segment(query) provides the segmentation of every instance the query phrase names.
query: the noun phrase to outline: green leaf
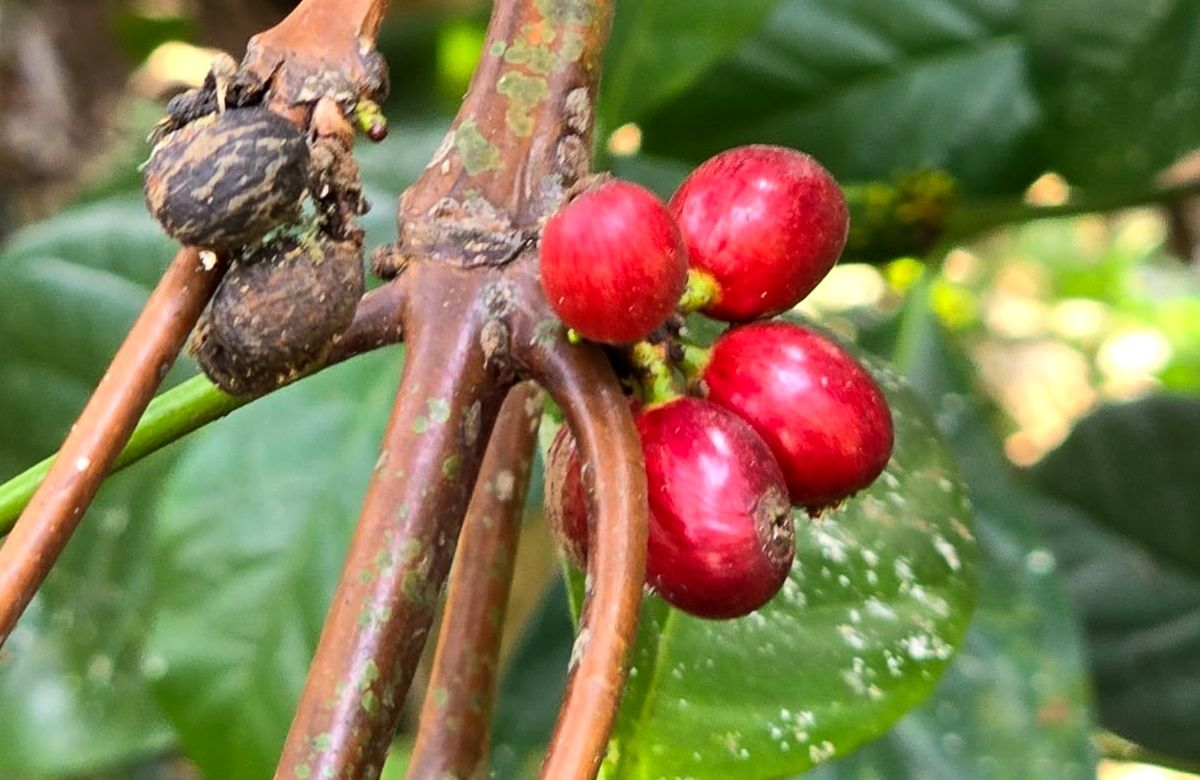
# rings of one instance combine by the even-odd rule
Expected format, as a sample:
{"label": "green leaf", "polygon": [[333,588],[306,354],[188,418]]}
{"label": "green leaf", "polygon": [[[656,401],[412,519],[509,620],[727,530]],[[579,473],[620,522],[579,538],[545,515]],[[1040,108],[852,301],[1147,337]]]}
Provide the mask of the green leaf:
{"label": "green leaf", "polygon": [[889,0],[785,0],[758,34],[727,61],[645,123],[644,148],[649,152],[698,160],[727,147],[748,143],[779,143],[811,152],[844,181],[885,179],[902,170],[928,166],[948,170],[971,191],[1018,191],[1039,171],[1025,152],[1038,127],[1040,107],[1028,75],[1020,4],[1014,0]]}
{"label": "green leaf", "polygon": [[922,295],[914,295],[895,346],[898,361],[936,413],[940,428],[964,474],[973,500],[982,566],[979,601],[968,639],[930,701],[907,716],[881,740],[812,775],[813,780],[841,780],[916,776],[952,779],[974,777],[1029,777],[1082,778],[1095,776],[1089,734],[1092,720],[1081,630],[1055,574],[1055,557],[1037,525],[1046,512],[1043,501],[1018,481],[1001,455],[997,438],[988,425],[985,404],[972,395],[969,369],[945,340]]}
{"label": "green leaf", "polygon": [[1074,507],[1045,500],[1040,518],[1049,546],[1056,555],[1058,574],[1083,622],[1089,643],[1090,663],[1102,725],[1152,751],[1200,762],[1200,749],[1194,737],[1200,727],[1200,621],[1196,605],[1200,603],[1200,577],[1179,568],[1108,529]]}
{"label": "green leaf", "polygon": [[1044,491],[1075,506],[1156,555],[1195,574],[1200,574],[1200,449],[1200,398],[1156,396],[1138,401],[1101,408],[1078,423],[1066,440],[1035,467],[1031,475]]}
{"label": "green leaf", "polygon": [[636,119],[692,84],[711,66],[727,56],[758,30],[778,0],[693,0],[684,4],[673,0],[625,0],[618,4],[607,54],[600,104],[600,115],[604,126],[611,128]]}
{"label": "green leaf", "polygon": [[[783,0],[755,38],[642,120],[646,152],[695,162],[727,147],[748,143],[778,143],[809,151],[846,182],[885,179],[908,169],[934,167],[952,174],[968,192],[987,195],[1016,194],[1044,170],[1058,170],[1071,182],[1104,190],[1146,188],[1157,172],[1200,143],[1200,6],[1188,0],[893,0]],[[652,94],[654,80],[646,76],[636,87]],[[690,4],[679,4],[678,14],[689,14]]]}
{"label": "green leaf", "polygon": [[1161,396],[1100,409],[1079,423],[1067,440],[1030,472],[1034,482],[1061,504],[1049,505],[1043,518],[1061,563],[1064,580],[1088,630],[1097,695],[1104,726],[1152,750],[1200,761],[1200,750],[1194,736],[1200,725],[1200,620],[1196,619],[1200,595],[1197,546],[1200,541],[1200,492],[1196,485],[1196,441],[1200,434],[1200,398]]}
{"label": "green leaf", "polygon": [[292,717],[340,571],[359,506],[378,454],[378,444],[397,381],[398,351],[387,350],[335,368],[276,393],[199,434],[165,484],[153,549],[161,576],[154,607],[156,618],[147,648],[149,663],[160,671],[156,692],[187,753],[210,778],[258,780],[271,775]]}
{"label": "green leaf", "polygon": [[[72,773],[116,763],[163,748],[174,740],[150,693],[140,650],[154,585],[147,542],[156,487],[171,461],[169,454],[142,464],[106,485],[0,656],[0,776]],[[0,257],[0,476],[4,479],[55,450],[175,249],[145,213],[139,197],[75,209],[17,234]]]}
{"label": "green leaf", "polygon": [[780,595],[760,611],[735,621],[713,622],[692,618],[651,597],[646,600],[631,673],[606,767],[612,778],[704,775],[773,777],[798,772],[847,752],[880,734],[929,694],[963,637],[972,605],[977,551],[969,528],[970,514],[953,464],[920,403],[893,373],[882,368],[878,374],[892,407],[898,441],[889,467],[872,487],[816,523],[798,515],[796,561]]}
{"label": "green leaf", "polygon": [[1029,15],[1032,69],[1047,116],[1041,140],[1049,164],[1076,184],[1117,187],[1152,179],[1157,172],[1197,146],[1200,136],[1200,16],[1200,6],[1189,0],[1032,0]]}

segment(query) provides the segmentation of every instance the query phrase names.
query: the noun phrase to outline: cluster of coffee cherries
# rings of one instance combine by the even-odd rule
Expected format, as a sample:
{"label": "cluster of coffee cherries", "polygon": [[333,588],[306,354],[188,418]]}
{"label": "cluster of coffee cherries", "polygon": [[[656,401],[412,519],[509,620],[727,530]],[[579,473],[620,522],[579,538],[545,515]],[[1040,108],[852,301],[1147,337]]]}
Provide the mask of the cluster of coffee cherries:
{"label": "cluster of coffee cherries", "polygon": [[362,257],[364,235],[355,218],[368,210],[352,150],[356,128],[377,141],[387,130],[377,104],[347,89],[326,94],[303,107],[296,120],[286,118],[264,106],[268,85],[224,55],[217,59],[204,84],[171,100],[166,117],[151,131],[152,153],[143,170],[145,196],[151,212],[169,235],[181,243],[230,258],[231,266],[196,328],[190,348],[208,377],[225,391],[237,395],[260,394],[289,381],[319,362],[351,321],[365,285]]}
{"label": "cluster of coffee cherries", "polygon": [[[762,606],[782,588],[794,556],[793,505],[815,516],[870,484],[884,470],[893,446],[893,423],[885,398],[867,370],[836,342],[812,328],[770,318],[789,309],[809,294],[838,260],[847,238],[849,212],[835,179],[812,157],[792,149],[757,145],[727,150],[694,169],[666,205],[644,187],[611,178],[572,199],[546,223],[541,245],[541,279],[549,303],[577,337],[602,343],[626,378],[646,466],[650,515],[646,584],[673,606],[706,619],[737,618]],[[580,453],[566,425],[551,446],[547,464],[546,513],[561,548],[577,566],[586,566],[589,529],[588,499]],[[696,313],[731,324],[708,349],[689,341],[684,315]]]}

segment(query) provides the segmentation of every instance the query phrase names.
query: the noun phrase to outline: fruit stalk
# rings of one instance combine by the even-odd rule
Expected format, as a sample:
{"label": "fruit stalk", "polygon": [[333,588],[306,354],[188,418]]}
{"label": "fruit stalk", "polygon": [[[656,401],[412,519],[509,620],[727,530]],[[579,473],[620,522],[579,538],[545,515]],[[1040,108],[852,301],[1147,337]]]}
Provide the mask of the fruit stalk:
{"label": "fruit stalk", "polygon": [[447,777],[476,777],[485,775],[502,633],[539,424],[542,416],[542,396],[535,384],[525,383],[513,388],[501,409],[492,439],[488,446],[463,527],[446,600],[431,680],[425,697],[416,744],[408,766],[408,780],[440,780]]}
{"label": "fruit stalk", "polygon": [[23,611],[61,553],[162,380],[225,272],[225,263],[214,255],[187,248],[180,250],[155,289],[65,441],[48,474],[0,548],[0,646],[5,642]]}
{"label": "fruit stalk", "polygon": [[645,469],[641,448],[628,403],[610,364],[598,347],[587,344],[565,348],[565,339],[530,355],[533,374],[563,410],[567,421],[576,438],[585,468],[589,513],[595,519],[589,544],[589,570],[586,591],[563,704],[540,774],[548,780],[585,780],[595,777],[609,738],[628,671],[628,661],[636,631],[644,578],[649,513]]}

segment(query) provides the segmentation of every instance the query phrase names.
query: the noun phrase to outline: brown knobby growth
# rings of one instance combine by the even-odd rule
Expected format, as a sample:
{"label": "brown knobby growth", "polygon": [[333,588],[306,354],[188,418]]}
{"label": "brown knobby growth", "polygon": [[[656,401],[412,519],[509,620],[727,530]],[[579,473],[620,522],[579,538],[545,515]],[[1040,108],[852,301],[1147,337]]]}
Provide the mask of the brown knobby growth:
{"label": "brown knobby growth", "polygon": [[[400,198],[397,242],[375,253],[373,266],[389,282],[361,300],[354,322],[335,344],[326,364],[405,338],[408,358],[342,575],[275,777],[378,777],[456,550],[463,554],[450,593],[436,662],[434,690],[419,736],[412,777],[468,776],[486,765],[486,739],[499,633],[477,606],[504,605],[517,526],[538,413],[536,382],[561,406],[583,455],[591,514],[604,533],[592,533],[585,599],[562,710],[541,773],[557,780],[595,777],[611,730],[624,681],[644,580],[647,506],[644,467],[633,421],[613,367],[598,346],[572,345],[545,301],[539,281],[538,243],[541,227],[573,189],[587,185],[595,98],[614,0],[496,0],[479,69],[444,142],[421,176]],[[221,276],[225,260],[187,248],[172,266],[71,435],[52,471],[0,552],[0,639],[5,637],[67,539]],[[285,21],[252,39],[241,68],[269,86],[264,105],[305,128],[328,121],[313,106],[380,95],[387,73],[373,45],[387,0],[304,0]]]}

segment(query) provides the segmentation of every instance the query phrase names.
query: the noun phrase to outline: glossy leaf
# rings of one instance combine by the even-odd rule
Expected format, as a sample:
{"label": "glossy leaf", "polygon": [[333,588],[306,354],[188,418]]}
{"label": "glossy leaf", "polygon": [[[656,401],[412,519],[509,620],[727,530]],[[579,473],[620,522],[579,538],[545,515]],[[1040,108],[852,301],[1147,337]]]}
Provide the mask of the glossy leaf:
{"label": "glossy leaf", "polygon": [[[154,585],[147,540],[157,484],[172,460],[168,453],[108,483],[0,656],[0,775],[49,774],[100,767],[167,746],[174,737],[150,694],[140,649]],[[145,213],[139,198],[107,202],[67,212],[16,235],[0,257],[0,479],[8,477],[56,449],[175,249]]]}
{"label": "glossy leaf", "polygon": [[1200,727],[1200,593],[1200,578],[1168,563],[1109,530],[1072,506],[1046,501],[1040,516],[1050,549],[1055,552],[1058,573],[1087,631],[1093,682],[1102,725],[1148,749],[1169,756],[1200,761],[1200,749],[1194,737]]}
{"label": "glossy leaf", "polygon": [[1001,455],[997,439],[987,423],[986,405],[970,392],[969,369],[946,343],[922,296],[914,295],[899,339],[889,346],[918,391],[935,410],[940,429],[963,472],[973,500],[982,571],[978,605],[967,640],[930,701],[905,717],[891,732],[842,761],[812,774],[813,780],[842,780],[917,776],[945,780],[975,777],[1025,777],[1084,778],[1096,776],[1089,736],[1092,720],[1081,628],[1057,578],[1055,554],[1042,533],[1045,503],[1017,480]]}
{"label": "glossy leaf", "polygon": [[1102,408],[1078,423],[1067,439],[1036,466],[1031,476],[1048,493],[1081,509],[1114,530],[1166,560],[1200,576],[1200,458],[1200,398],[1177,396],[1157,396]]}
{"label": "glossy leaf", "polygon": [[897,426],[897,447],[888,469],[872,487],[816,523],[798,515],[796,562],[781,594],[761,610],[737,621],[713,622],[691,618],[650,597],[646,600],[631,675],[606,765],[608,778],[655,778],[663,776],[782,776],[834,758],[883,733],[905,712],[927,697],[963,636],[972,605],[976,549],[969,527],[970,515],[952,462],[938,441],[920,403],[892,372],[880,371]]}
{"label": "glossy leaf", "polygon": [[601,119],[609,129],[636,119],[689,86],[714,64],[727,56],[758,30],[779,0],[693,0],[684,4],[673,0],[626,0],[618,4],[607,54],[600,105]]}
{"label": "glossy leaf", "polygon": [[1063,172],[1072,183],[1099,188],[1148,187],[1155,173],[1197,146],[1200,117],[1200,8],[1189,0],[892,0],[784,0],[757,34],[729,58],[643,121],[645,152],[697,161],[731,145],[760,142],[781,143],[813,153],[845,181],[885,180],[899,171],[931,166],[950,172],[970,192],[993,195],[1018,192],[1045,169]]}
{"label": "glossy leaf", "polygon": [[843,181],[887,179],[900,170],[929,166],[947,169],[973,190],[1014,190],[1026,184],[1037,171],[1025,150],[1038,128],[1040,108],[1027,71],[1021,4],[1013,0],[800,0],[784,0],[758,34],[731,58],[646,122],[644,148],[649,152],[698,160],[724,148],[747,143],[778,143],[802,149],[816,156]]}
{"label": "glossy leaf", "polygon": [[1190,0],[1035,0],[1029,3],[1028,29],[1032,68],[1046,116],[1041,142],[1048,165],[1083,186],[1116,186],[1153,179],[1157,172],[1197,146],[1200,116],[1200,6]]}
{"label": "glossy leaf", "polygon": [[1069,438],[1031,472],[1036,483],[1060,503],[1046,502],[1042,518],[1059,561],[1062,577],[1088,632],[1095,685],[1102,723],[1122,736],[1164,754],[1200,760],[1195,735],[1200,726],[1200,578],[1195,551],[1200,499],[1195,480],[1195,443],[1200,435],[1200,401],[1193,398],[1153,397],[1137,402],[1103,408],[1080,423]]}
{"label": "glossy leaf", "polygon": [[155,621],[148,643],[148,663],[158,671],[155,693],[178,733],[184,750],[211,778],[258,780],[272,773],[295,708],[338,576],[363,494],[378,455],[378,444],[398,378],[399,352],[390,350],[338,367],[279,392],[213,426],[198,436],[164,485],[153,549],[161,577],[154,605]]}

